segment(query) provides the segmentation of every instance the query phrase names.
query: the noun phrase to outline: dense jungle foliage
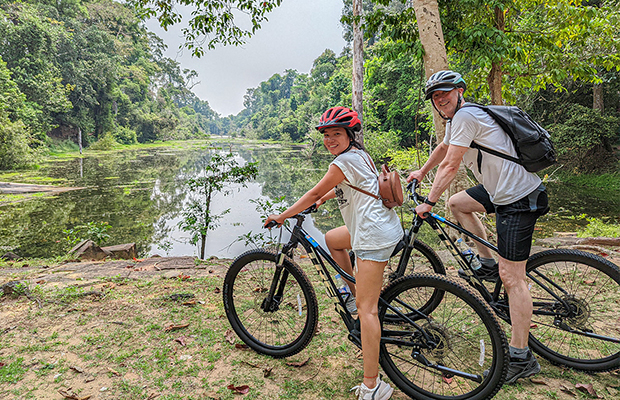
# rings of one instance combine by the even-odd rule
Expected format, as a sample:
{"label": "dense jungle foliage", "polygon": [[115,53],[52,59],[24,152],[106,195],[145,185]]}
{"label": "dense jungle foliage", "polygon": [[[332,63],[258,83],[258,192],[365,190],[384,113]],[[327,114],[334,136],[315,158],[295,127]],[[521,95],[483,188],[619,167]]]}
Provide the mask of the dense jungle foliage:
{"label": "dense jungle foliage", "polygon": [[[235,116],[221,117],[191,91],[197,74],[162,56],[166,44],[144,27],[145,18],[155,15],[145,4],[161,4],[143,0],[122,3],[111,0],[33,0],[20,2],[0,0],[0,170],[27,165],[40,149],[76,142],[81,130],[83,145],[105,148],[115,144],[199,137],[208,134],[228,134],[240,137],[310,143],[310,151],[322,143],[314,128],[322,111],[331,106],[351,104],[351,49],[347,46],[340,54],[328,49],[316,58],[308,74],[289,69],[246,91],[243,110]],[[567,172],[601,172],[617,169],[616,155],[620,132],[620,8],[618,0],[560,0],[553,2],[538,0],[440,0],[439,4],[450,65],[464,75],[469,85],[465,99],[488,104],[490,99],[488,78],[493,67],[502,69],[502,96],[506,103],[519,105],[550,131]],[[389,157],[401,160],[415,158],[410,149],[433,145],[432,109],[423,96],[424,71],[414,12],[405,0],[363,0],[365,29],[364,142],[375,159]],[[343,0],[343,36],[351,40],[351,0]],[[212,8],[227,3],[233,0],[218,0],[207,4]],[[264,9],[255,17],[263,21]],[[280,2],[269,2],[269,7],[279,6]]]}
{"label": "dense jungle foliage", "polygon": [[166,45],[155,35],[147,31],[140,16],[130,6],[109,0],[70,0],[54,1],[42,0],[22,1],[0,0],[0,169],[15,168],[28,163],[37,151],[64,140],[68,143],[77,143],[80,128],[85,147],[103,138],[126,144],[171,139],[185,139],[218,132],[217,116],[206,101],[200,100],[191,92],[195,71],[182,70],[177,62],[161,56]]}

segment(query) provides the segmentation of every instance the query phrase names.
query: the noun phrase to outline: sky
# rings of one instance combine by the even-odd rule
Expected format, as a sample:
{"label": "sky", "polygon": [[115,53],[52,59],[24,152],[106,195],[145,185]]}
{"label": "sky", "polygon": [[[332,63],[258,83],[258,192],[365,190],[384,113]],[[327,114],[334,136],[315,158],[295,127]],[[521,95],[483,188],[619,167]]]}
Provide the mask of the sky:
{"label": "sky", "polygon": [[228,46],[206,51],[204,56],[200,58],[193,57],[187,49],[180,50],[179,46],[184,42],[181,30],[183,25],[169,27],[167,32],[160,28],[156,20],[147,21],[148,29],[158,35],[168,46],[165,56],[179,62],[181,69],[194,69],[198,74],[198,84],[192,90],[201,99],[209,102],[211,108],[222,116],[239,113],[243,108],[243,98],[248,88],[256,87],[276,73],[282,73],[287,69],[294,69],[302,73],[309,73],[313,62],[326,49],[331,49],[338,55],[346,44],[342,36],[342,27],[339,22],[343,5],[341,0],[283,0],[282,5],[268,15],[268,21],[262,23],[262,28],[241,47]]}

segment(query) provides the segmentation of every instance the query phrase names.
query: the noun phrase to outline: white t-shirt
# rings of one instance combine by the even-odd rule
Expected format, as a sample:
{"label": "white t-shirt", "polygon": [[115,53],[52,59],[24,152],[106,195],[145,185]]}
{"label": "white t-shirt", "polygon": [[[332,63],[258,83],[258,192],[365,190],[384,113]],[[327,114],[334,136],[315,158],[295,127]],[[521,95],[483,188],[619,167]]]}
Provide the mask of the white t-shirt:
{"label": "white t-shirt", "polygon": [[[343,182],[334,187],[342,216],[351,236],[352,250],[375,250],[385,248],[395,244],[403,237],[403,231],[397,214],[394,209],[389,209],[383,205],[382,201],[353,189]],[[331,162],[341,170],[350,184],[372,193],[379,193],[377,176],[371,165],[371,159],[364,151],[353,148],[337,157]],[[365,157],[366,161],[361,157]]]}
{"label": "white t-shirt", "polygon": [[[505,205],[521,199],[536,189],[542,181],[536,174],[528,172],[524,167],[512,161],[504,159],[482,151],[481,174],[478,170],[478,149],[468,149],[463,158],[466,167],[472,171],[478,180],[488,192],[492,202],[497,205]],[[467,107],[459,110],[447,125],[444,140],[445,145],[454,145],[469,147],[472,141],[483,146],[517,158],[517,153],[510,138],[497,123],[483,110],[476,107]]]}

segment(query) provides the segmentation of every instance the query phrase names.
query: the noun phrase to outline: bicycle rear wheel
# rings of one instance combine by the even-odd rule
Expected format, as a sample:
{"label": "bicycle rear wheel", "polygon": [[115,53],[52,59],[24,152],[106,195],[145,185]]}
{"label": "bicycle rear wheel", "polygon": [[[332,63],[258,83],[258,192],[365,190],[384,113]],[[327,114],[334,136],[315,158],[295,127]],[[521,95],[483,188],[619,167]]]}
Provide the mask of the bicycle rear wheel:
{"label": "bicycle rear wheel", "polygon": [[[479,295],[450,277],[428,274],[413,274],[396,280],[383,290],[380,302],[379,318],[382,326],[381,365],[392,381],[407,395],[421,400],[442,399],[463,399],[482,400],[490,398],[501,388],[506,376],[508,361],[508,343],[496,317],[489,305],[482,300]],[[427,312],[420,311],[428,302],[429,295],[438,291],[442,293],[442,302]],[[385,318],[388,309],[391,317]]]}
{"label": "bicycle rear wheel", "polygon": [[606,371],[620,367],[620,331],[618,330],[620,309],[620,271],[617,266],[603,258],[590,253],[574,250],[554,249],[535,254],[528,260],[527,268],[528,282],[534,305],[534,312],[530,334],[529,344],[533,350],[553,363],[565,365],[576,369],[594,372]]}
{"label": "bicycle rear wheel", "polygon": [[[242,341],[257,352],[278,358],[291,356],[303,350],[311,340],[316,330],[318,319],[318,308],[316,296],[313,287],[302,269],[287,257],[284,262],[282,272],[276,276],[276,253],[265,249],[247,251],[235,259],[225,277],[223,288],[223,297],[226,314],[232,327]],[[276,295],[271,302],[268,296],[272,285],[275,279]]]}

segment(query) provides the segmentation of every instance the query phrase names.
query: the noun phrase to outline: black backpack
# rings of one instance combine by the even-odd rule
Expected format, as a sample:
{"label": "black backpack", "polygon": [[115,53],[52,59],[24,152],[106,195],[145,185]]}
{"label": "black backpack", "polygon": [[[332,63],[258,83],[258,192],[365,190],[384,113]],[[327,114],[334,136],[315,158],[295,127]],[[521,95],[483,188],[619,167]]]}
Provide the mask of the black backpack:
{"label": "black backpack", "polygon": [[482,155],[480,151],[484,151],[494,155],[517,163],[521,165],[529,172],[538,172],[556,163],[556,154],[548,132],[537,123],[531,119],[529,115],[518,107],[514,106],[485,106],[474,103],[469,103],[462,106],[465,107],[476,107],[481,109],[488,113],[500,126],[508,135],[513,143],[518,156],[518,158],[484,147],[472,141],[470,147],[478,149],[478,172],[481,170]]}

